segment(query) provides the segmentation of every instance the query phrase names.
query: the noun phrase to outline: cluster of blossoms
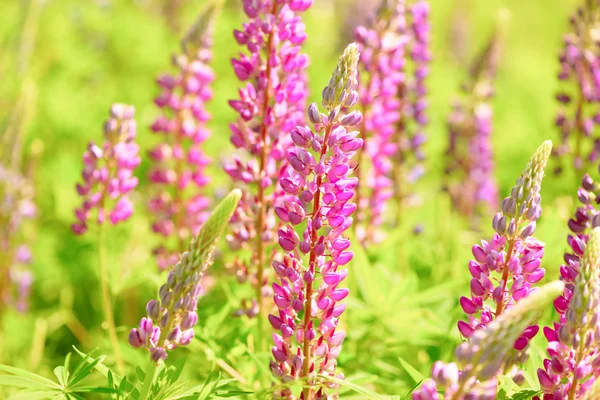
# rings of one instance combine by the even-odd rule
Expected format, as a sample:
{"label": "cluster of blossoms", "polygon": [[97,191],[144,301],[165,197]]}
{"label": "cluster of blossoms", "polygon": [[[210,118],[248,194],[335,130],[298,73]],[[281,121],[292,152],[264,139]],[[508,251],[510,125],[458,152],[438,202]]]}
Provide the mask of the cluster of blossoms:
{"label": "cluster of blossoms", "polygon": [[[583,214],[578,220],[582,223],[574,226],[571,219],[569,226],[576,229],[575,236],[569,235],[569,243],[573,252],[565,254],[565,261],[569,264],[561,266],[561,280],[566,283],[563,294],[555,300],[554,306],[560,317],[559,322],[554,324],[553,328],[545,327],[544,333],[549,343],[547,350],[550,357],[544,361],[544,368],[538,369],[538,376],[544,395],[544,400],[565,399],[582,399],[600,375],[600,328],[598,310],[600,303],[600,227],[599,217],[590,218],[589,211],[595,214],[595,209],[589,205],[589,194],[596,196],[581,187],[579,194],[585,206],[578,209],[577,214]],[[592,191],[591,180],[587,174],[583,184]],[[587,208],[588,215],[584,214]]]}
{"label": "cluster of blossoms", "polygon": [[198,299],[202,291],[201,279],[205,271],[212,263],[215,246],[240,200],[241,194],[239,190],[235,190],[223,200],[206,221],[197,235],[192,238],[187,251],[183,252],[180,259],[168,275],[167,282],[160,287],[158,299],[148,301],[146,308],[147,317],[142,318],[138,327],[131,330],[129,336],[130,345],[137,348],[144,347],[149,351],[151,359],[156,362],[166,359],[168,355],[167,351],[180,346],[186,346],[191,342],[194,336],[193,328],[199,319],[196,312]]}
{"label": "cluster of blossoms", "polygon": [[[404,0],[384,0],[377,12],[369,18],[367,25],[358,27],[355,34],[361,53],[361,75],[362,87],[359,101],[364,118],[360,128],[361,136],[365,141],[364,148],[359,150],[358,159],[359,183],[368,182],[365,187],[357,188],[358,217],[357,234],[362,241],[378,241],[382,235],[377,229],[386,218],[385,213],[388,201],[393,197],[398,200],[397,213],[414,196],[408,186],[419,178],[423,171],[420,161],[425,157],[421,147],[425,140],[423,129],[427,123],[426,110],[427,106],[425,81],[428,74],[428,64],[431,58],[429,47],[429,5],[427,1],[417,1],[408,8]],[[368,163],[372,166],[366,170],[369,176],[361,177],[362,171]]]}
{"label": "cluster of blossoms", "polygon": [[[560,65],[559,79],[565,83],[564,90],[558,93],[556,97],[561,106],[556,119],[556,125],[560,128],[561,142],[554,154],[560,164],[568,155],[578,171],[585,170],[590,163],[594,164],[600,156],[600,137],[594,134],[595,126],[600,124],[600,65],[600,36],[597,31],[600,26],[600,2],[596,0],[587,0],[584,5],[571,18],[572,31],[564,36],[565,45],[559,57]],[[557,172],[561,171],[562,167],[558,167]]]}
{"label": "cluster of blossoms", "polygon": [[[276,206],[276,213],[285,226],[278,230],[279,244],[286,253],[283,260],[272,263],[280,283],[273,283],[274,301],[279,311],[277,315],[269,315],[269,321],[276,331],[272,351],[271,372],[284,383],[274,391],[274,398],[295,399],[291,389],[285,384],[298,379],[307,379],[300,399],[328,399],[337,397],[326,393],[328,387],[335,388],[335,384],[318,380],[317,375],[343,377],[342,373],[336,376],[337,359],[346,333],[338,328],[339,319],[346,306],[340,303],[348,294],[348,289],[338,287],[349,271],[340,268],[352,260],[353,254],[349,249],[350,241],[342,235],[352,224],[351,216],[357,207],[351,201],[358,179],[350,177],[352,157],[364,142],[358,136],[359,132],[348,130],[359,125],[362,118],[360,111],[346,112],[358,101],[357,78],[358,46],[351,43],[340,58],[327,87],[323,89],[322,104],[328,114],[321,114],[315,102],[308,107],[308,115],[314,127],[298,126],[290,133],[294,144],[285,154],[291,167],[282,172],[280,183],[287,196]],[[306,223],[302,240],[296,232],[294,226]],[[308,263],[303,258],[307,254]]]}
{"label": "cluster of blossoms", "polygon": [[225,165],[225,170],[235,182],[245,186],[242,202],[232,221],[234,229],[228,240],[232,249],[248,249],[252,257],[249,261],[238,259],[233,263],[240,281],[250,280],[256,289],[256,297],[251,305],[242,311],[253,317],[261,308],[263,296],[271,294],[264,275],[265,265],[269,265],[274,254],[273,247],[278,226],[273,209],[276,199],[283,193],[276,183],[281,169],[285,167],[285,150],[289,145],[289,134],[294,127],[303,122],[307,88],[305,72],[308,62],[308,56],[300,51],[306,36],[304,25],[298,13],[305,11],[312,4],[312,0],[243,0],[243,9],[250,20],[244,24],[242,30],[234,31],[236,41],[247,48],[249,54],[242,54],[232,62],[236,76],[247,85],[239,90],[239,98],[228,102],[239,115],[237,122],[230,125],[231,131],[231,141],[236,148],[242,149],[247,153],[244,159],[236,157]]}
{"label": "cluster of blossoms", "polygon": [[[526,327],[537,320],[541,314],[540,310],[544,310],[564,288],[564,284],[558,280],[541,287],[527,298],[508,310],[484,328],[475,332],[468,342],[464,342],[457,347],[455,354],[456,362],[446,364],[439,361],[434,364],[432,371],[432,378],[423,382],[422,386],[412,394],[412,400],[496,400],[498,387],[497,376],[502,370],[506,370],[514,361],[509,355],[512,351],[515,341],[519,338]],[[444,394],[439,394],[437,390],[443,390]]]}
{"label": "cluster of blossoms", "polygon": [[29,268],[31,261],[31,252],[28,246],[20,241],[23,222],[36,216],[37,210],[33,200],[33,187],[30,181],[22,175],[1,165],[0,166],[0,251],[2,255],[0,262],[0,311],[5,305],[14,304],[20,312],[26,311],[28,304],[28,299],[32,284],[33,276]]}
{"label": "cluster of blossoms", "polygon": [[83,183],[77,184],[76,188],[78,193],[83,199],[82,205],[74,211],[78,221],[71,226],[75,234],[80,235],[87,231],[89,221],[93,210],[97,209],[96,221],[99,225],[104,223],[108,212],[108,217],[112,224],[117,224],[129,218],[133,212],[133,205],[127,195],[138,185],[138,179],[133,174],[134,169],[140,164],[139,147],[135,142],[136,130],[136,123],[134,119],[135,110],[133,106],[122,104],[115,104],[111,107],[110,116],[104,126],[105,143],[100,147],[91,141],[83,156],[84,168],[82,172]]}
{"label": "cluster of blossoms", "polygon": [[[496,214],[493,220],[493,226],[496,232],[491,242],[483,241],[481,245],[475,245],[472,250],[475,260],[469,261],[469,270],[472,276],[470,285],[471,297],[460,297],[460,305],[468,317],[468,321],[458,321],[458,329],[465,338],[471,339],[475,332],[486,326],[508,309],[533,292],[532,285],[544,278],[545,270],[539,266],[544,253],[544,244],[532,237],[536,227],[536,220],[540,217],[541,211],[540,203],[541,199],[540,191],[546,165],[552,146],[551,141],[546,141],[537,149],[507,198],[502,203],[502,212]],[[514,345],[515,352],[512,356],[522,362],[527,356],[525,350],[529,342],[538,332],[538,327],[534,325],[524,330]]]}
{"label": "cluster of blossoms", "polygon": [[491,139],[493,110],[490,101],[494,94],[494,82],[499,56],[498,36],[494,35],[484,50],[477,58],[471,67],[469,77],[462,87],[463,96],[461,100],[457,100],[454,105],[448,121],[449,137],[449,144],[446,152],[447,160],[445,189],[449,192],[454,207],[460,212],[476,223],[479,216],[487,211],[497,209],[498,197],[498,192],[494,176],[493,156]]}
{"label": "cluster of blossoms", "polygon": [[149,202],[149,209],[156,218],[152,226],[153,231],[165,238],[174,237],[174,244],[170,247],[161,244],[154,251],[159,267],[165,269],[175,264],[190,236],[197,234],[207,216],[206,209],[210,200],[199,191],[210,181],[204,171],[210,160],[202,151],[202,143],[210,136],[205,124],[210,116],[204,105],[212,98],[211,85],[214,79],[214,75],[209,65],[211,59],[213,16],[210,10],[203,14],[183,42],[183,54],[173,56],[172,62],[177,71],[175,74],[165,74],[156,79],[162,91],[155,100],[156,105],[161,108],[162,113],[151,126],[153,132],[164,135],[164,141],[156,145],[149,153],[153,165],[149,173],[149,179],[158,190]]}

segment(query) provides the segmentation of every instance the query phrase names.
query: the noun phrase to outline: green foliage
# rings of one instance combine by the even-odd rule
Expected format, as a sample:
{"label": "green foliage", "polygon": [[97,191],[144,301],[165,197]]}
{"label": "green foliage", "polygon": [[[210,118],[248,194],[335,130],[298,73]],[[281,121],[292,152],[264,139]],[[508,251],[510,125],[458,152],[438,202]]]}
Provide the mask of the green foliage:
{"label": "green foliage", "polygon": [[64,360],[64,364],[55,368],[54,373],[58,383],[41,376],[22,369],[0,364],[0,372],[5,373],[0,375],[0,386],[5,386],[19,389],[7,398],[10,400],[25,399],[69,399],[84,399],[83,395],[89,393],[117,393],[117,389],[110,386],[89,386],[83,382],[92,372],[105,358],[105,356],[100,356],[93,358],[87,356],[78,362],[71,368],[71,353],[69,353]]}
{"label": "green foliage", "polygon": [[[93,348],[108,349],[97,287],[94,235],[76,238],[71,234],[72,210],[78,200],[73,186],[80,176],[82,152],[89,140],[98,141],[107,109],[114,100],[136,105],[142,154],[157,140],[147,129],[157,112],[151,98],[159,91],[152,82],[157,74],[169,68],[169,56],[179,49],[180,35],[170,31],[160,11],[166,1],[93,0],[2,1],[0,16],[0,75],[6,78],[0,88],[0,127],[4,127],[26,79],[34,83],[39,94],[31,121],[26,130],[25,157],[29,156],[34,139],[41,141],[45,150],[40,159],[35,183],[41,218],[27,234],[33,244],[35,280],[30,314],[5,313],[0,322],[0,398],[12,399],[61,398],[84,398],[136,399],[145,373],[134,366],[144,364],[148,354],[126,347],[126,332],[140,320],[146,300],[154,297],[166,274],[157,272],[150,252],[158,240],[143,209],[149,193],[146,156],[139,171],[140,191],[135,195],[136,213],[130,222],[109,231],[108,252],[114,307],[128,375],[123,377],[112,372],[113,356],[88,356]],[[445,118],[465,72],[452,50],[457,16],[467,34],[462,44],[471,53],[486,40],[501,6],[512,14],[494,102],[494,150],[501,196],[507,195],[537,143],[559,137],[552,125],[555,112],[557,53],[571,12],[579,1],[505,0],[500,2],[461,0],[432,0],[433,54],[429,96],[431,123],[427,131],[427,175],[418,188],[423,200],[383,242],[363,250],[354,239],[351,250],[356,253],[346,282],[352,291],[341,324],[348,334],[340,359],[340,369],[348,376],[340,390],[342,398],[410,398],[411,391],[428,375],[435,360],[450,361],[460,340],[455,324],[462,314],[457,299],[468,291],[470,248],[475,243],[492,235],[491,218],[481,220],[480,231],[474,232],[453,212],[446,195],[438,190],[447,135]],[[169,356],[169,365],[158,370],[152,394],[161,398],[171,395],[193,398],[266,398],[272,378],[268,366],[270,351],[254,347],[261,333],[258,321],[233,315],[249,292],[224,266],[226,246],[219,245],[205,283],[206,291],[199,303],[200,317],[193,343]],[[208,193],[217,199],[232,188],[219,163],[233,152],[227,125],[236,117],[226,103],[239,89],[229,61],[239,50],[231,31],[241,25],[243,16],[233,0],[215,23],[215,99],[210,105],[212,134],[205,147],[215,164],[209,167],[212,182]],[[542,191],[543,213],[535,236],[546,243],[545,267],[548,281],[558,277],[566,235],[566,222],[575,207],[573,198],[578,182],[571,170],[560,178],[547,174]],[[338,36],[346,1],[335,11],[326,1],[317,0],[306,16],[312,102],[317,100],[334,67],[340,47]],[[545,341],[541,333],[531,344],[532,355],[526,366],[526,383],[523,389],[506,384],[504,399],[527,400],[539,393],[535,372],[545,353]],[[210,232],[202,242],[211,246],[222,231],[237,200],[231,194],[211,219]],[[181,27],[190,27],[207,0],[189,0],[181,13]],[[63,365],[54,370],[74,344],[85,352],[77,365]],[[411,232],[418,223],[425,228],[419,235]],[[33,30],[38,31],[31,41],[23,34]],[[551,315],[545,315],[540,325],[551,323]]]}

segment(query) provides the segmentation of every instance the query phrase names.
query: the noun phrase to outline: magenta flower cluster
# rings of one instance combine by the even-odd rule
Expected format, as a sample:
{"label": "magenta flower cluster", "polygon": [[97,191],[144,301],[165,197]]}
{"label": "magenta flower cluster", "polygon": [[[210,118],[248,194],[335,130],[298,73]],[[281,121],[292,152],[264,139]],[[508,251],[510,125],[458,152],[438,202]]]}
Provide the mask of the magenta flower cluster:
{"label": "magenta flower cluster", "polygon": [[454,206],[464,215],[476,223],[479,216],[490,210],[498,209],[498,192],[494,176],[493,150],[491,140],[493,112],[491,102],[494,92],[494,82],[499,54],[498,36],[494,35],[482,53],[477,57],[470,70],[470,76],[462,87],[463,94],[460,99],[456,101],[448,120],[449,142],[447,153],[446,182],[444,186],[449,193]]}
{"label": "magenta flower cluster", "polygon": [[[211,59],[212,31],[209,26],[200,26],[196,29],[203,28],[199,47],[190,45],[184,47],[184,54],[174,55],[172,61],[177,73],[160,75],[157,81],[162,90],[154,102],[163,112],[152,125],[152,131],[164,137],[149,153],[153,165],[149,173],[149,178],[158,192],[149,200],[149,209],[156,218],[152,226],[153,231],[164,238],[174,237],[172,246],[159,245],[154,251],[159,267],[163,269],[173,266],[177,261],[191,235],[196,235],[207,216],[207,208],[210,201],[202,191],[209,181],[204,168],[211,162],[202,149],[202,144],[210,136],[206,124],[210,117],[205,104],[212,99],[211,84],[215,78],[209,63]],[[198,23],[211,24],[202,20]]]}
{"label": "magenta flower cluster", "polygon": [[[340,303],[348,294],[348,289],[338,287],[349,271],[341,268],[352,259],[353,253],[348,250],[351,242],[342,235],[352,224],[351,216],[357,206],[351,202],[357,182],[357,178],[351,178],[352,169],[350,165],[352,157],[363,144],[356,131],[349,130],[360,124],[362,117],[360,111],[344,112],[358,101],[356,69],[358,58],[358,46],[352,43],[343,53],[327,87],[323,91],[323,105],[328,114],[322,114],[315,103],[309,105],[308,114],[314,128],[298,125],[291,134],[294,145],[285,153],[290,167],[283,171],[280,183],[287,196],[279,202],[275,210],[280,220],[287,224],[278,230],[279,245],[286,252],[283,261],[274,260],[273,266],[280,283],[273,282],[274,300],[279,313],[268,317],[276,331],[272,353],[275,360],[271,362],[271,371],[284,382],[306,377],[309,385],[303,392],[304,399],[320,385],[315,398],[323,398],[325,387],[337,385],[317,381],[317,375],[336,376],[337,359],[346,333],[338,328],[339,318],[346,306]],[[275,391],[276,398],[292,398],[291,388],[283,387]],[[301,239],[293,227],[305,223],[304,231]],[[302,259],[307,255],[308,263]]]}
{"label": "magenta flower cluster", "polygon": [[33,201],[34,192],[32,183],[26,177],[13,170],[0,165],[0,224],[3,228],[0,232],[0,250],[3,255],[3,261],[0,273],[1,280],[0,285],[0,309],[5,305],[14,305],[19,312],[27,311],[29,297],[33,280],[33,275],[30,268],[32,257],[31,251],[23,236],[23,224],[37,216],[37,208]]}
{"label": "magenta flower cluster", "polygon": [[[472,250],[475,259],[469,262],[469,268],[472,278],[470,285],[471,293],[470,297],[460,297],[460,305],[468,317],[467,321],[458,321],[458,329],[465,338],[469,338],[478,330],[486,326],[513,305],[529,295],[535,289],[531,287],[545,276],[545,270],[540,267],[545,245],[531,236],[535,232],[536,222],[541,213],[541,201],[540,190],[545,168],[551,149],[551,142],[545,142],[534,154],[510,194],[502,203],[502,211],[493,218],[493,226],[496,232],[491,242],[483,241],[481,245],[475,245]],[[534,325],[526,329],[514,344],[514,349],[518,352],[525,350],[531,340],[538,332],[539,328]],[[523,353],[515,357],[527,357]],[[488,299],[492,301],[493,307],[489,305]]]}
{"label": "magenta flower cluster", "polygon": [[[597,51],[600,41],[595,32],[597,28],[597,21],[600,16],[600,6],[597,1],[586,1],[584,5],[574,14],[570,20],[572,31],[564,36],[564,47],[559,56],[560,68],[558,79],[564,83],[563,89],[555,96],[561,107],[556,118],[556,124],[560,131],[561,141],[556,150],[555,155],[559,164],[565,159],[570,159],[577,170],[581,172],[597,162],[600,156],[600,141],[593,135],[600,120],[600,56]],[[561,167],[556,171],[560,172]]]}
{"label": "magenta flower cluster", "polygon": [[[403,116],[403,104],[400,93],[405,82],[406,49],[409,41],[409,35],[407,31],[406,6],[403,1],[384,1],[376,14],[371,16],[369,26],[359,26],[356,30],[355,35],[360,51],[361,78],[362,82],[359,99],[363,116],[361,134],[365,141],[364,151],[372,168],[368,169],[364,181],[368,187],[361,190],[367,194],[364,199],[361,195],[358,206],[361,219],[369,222],[358,226],[357,232],[361,240],[373,241],[381,233],[374,231],[384,222],[387,203],[394,195],[394,187],[392,174],[394,165],[392,158],[399,150],[396,133]],[[358,164],[363,164],[359,158]]]}
{"label": "magenta flower cluster", "polygon": [[[74,234],[81,235],[87,231],[89,222],[92,218],[100,225],[108,218],[112,224],[117,224],[129,218],[133,212],[133,205],[127,195],[138,185],[138,180],[133,173],[135,168],[140,164],[139,147],[135,141],[136,131],[136,123],[134,119],[135,110],[133,106],[122,104],[114,104],[111,108],[109,117],[104,126],[104,132],[105,142],[100,146],[91,141],[83,156],[84,168],[82,172],[83,182],[77,184],[76,188],[83,201],[81,206],[74,211],[77,221],[72,227]],[[95,209],[97,214],[92,215]]]}
{"label": "magenta flower cluster", "polygon": [[305,70],[308,64],[308,57],[300,50],[306,38],[304,25],[299,14],[312,5],[312,0],[243,0],[243,7],[248,19],[242,29],[234,32],[235,40],[248,50],[248,54],[241,53],[238,58],[232,60],[235,75],[245,84],[239,91],[239,98],[228,102],[239,115],[238,120],[231,125],[231,143],[248,154],[244,157],[236,157],[225,165],[225,170],[235,182],[245,187],[244,196],[233,220],[233,234],[228,237],[231,248],[249,247],[253,258],[249,261],[236,260],[234,264],[241,282],[250,278],[257,291],[253,306],[244,311],[250,316],[255,315],[262,302],[263,295],[269,292],[263,269],[270,264],[272,251],[278,224],[272,209],[276,200],[282,193],[277,184],[279,173],[286,163],[284,150],[290,145],[289,132],[304,121],[304,110],[307,93]]}
{"label": "magenta flower cluster", "polygon": [[[407,8],[405,1],[383,1],[375,16],[371,16],[368,25],[357,27],[355,35],[361,51],[362,83],[360,103],[364,118],[360,130],[366,146],[359,154],[359,174],[363,168],[366,172],[365,177],[359,175],[359,184],[366,182],[366,188],[359,188],[359,216],[361,223],[357,231],[361,240],[376,241],[383,235],[377,229],[386,218],[385,211],[391,198],[396,197],[398,201],[398,214],[405,200],[415,196],[409,186],[423,173],[422,161],[424,154],[421,147],[425,140],[424,129],[427,123],[426,79],[431,55],[429,49],[429,4],[425,1],[418,1]],[[372,168],[365,168],[362,155],[363,150]],[[408,71],[412,69],[414,74],[411,79]]]}
{"label": "magenta flower cluster", "polygon": [[[572,233],[568,237],[570,252],[565,253],[564,258],[566,264],[560,267],[561,280],[565,283],[564,293],[555,300],[554,306],[560,317],[559,322],[555,323],[553,327],[545,327],[543,331],[549,343],[547,350],[549,358],[544,361],[544,368],[540,368],[537,373],[544,395],[543,400],[552,400],[566,398],[571,392],[581,396],[587,392],[600,375],[600,353],[598,332],[589,332],[593,337],[573,337],[580,321],[574,308],[579,303],[581,307],[581,298],[574,302],[573,297],[577,289],[578,279],[582,266],[582,262],[590,235],[593,229],[600,226],[600,216],[598,208],[600,201],[600,186],[587,173],[582,180],[582,184],[577,193],[581,204],[576,211],[574,217],[570,219],[568,225]],[[586,355],[578,360],[578,348],[581,340],[585,340]]]}

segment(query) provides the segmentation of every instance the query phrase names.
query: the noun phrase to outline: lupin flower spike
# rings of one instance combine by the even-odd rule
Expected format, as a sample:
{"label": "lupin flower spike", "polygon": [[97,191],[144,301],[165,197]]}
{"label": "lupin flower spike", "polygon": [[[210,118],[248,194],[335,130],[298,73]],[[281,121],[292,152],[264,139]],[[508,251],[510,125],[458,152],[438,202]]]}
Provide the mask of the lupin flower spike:
{"label": "lupin flower spike", "polygon": [[[425,97],[426,93],[425,81],[431,56],[428,49],[429,33],[428,19],[429,7],[427,1],[416,1],[407,11],[406,0],[383,0],[376,14],[371,16],[367,25],[357,27],[355,35],[360,47],[361,90],[359,102],[363,117],[359,133],[366,144],[358,151],[357,172],[359,183],[357,190],[357,201],[358,207],[356,228],[359,239],[364,243],[378,241],[383,237],[383,232],[378,229],[385,219],[389,201],[392,197],[396,197],[398,212],[414,194],[409,187],[422,173],[420,162],[423,158],[421,147],[425,140],[423,129],[427,122]],[[415,73],[412,78],[406,73],[412,60]]]}
{"label": "lupin flower spike", "polygon": [[[493,226],[496,232],[491,242],[482,241],[480,245],[474,245],[472,251],[475,259],[469,262],[469,270],[472,276],[470,285],[471,297],[460,297],[460,305],[468,316],[468,321],[458,321],[458,329],[465,338],[471,338],[476,331],[484,327],[514,305],[533,292],[532,285],[540,281],[545,276],[545,270],[540,266],[544,251],[544,244],[532,237],[536,227],[536,221],[541,215],[540,190],[546,164],[552,148],[551,141],[546,141],[535,152],[507,198],[502,203],[502,212],[496,214],[493,220]],[[539,330],[537,326],[529,326],[514,345],[518,357],[523,361],[528,355],[523,351]],[[496,305],[492,308],[487,302],[488,298]]]}
{"label": "lupin flower spike", "polygon": [[[282,383],[274,392],[274,398],[291,399],[296,398],[287,384],[294,380],[304,379],[304,388],[300,398],[305,400],[334,398],[326,393],[337,385],[320,379],[320,375],[343,378],[342,374],[336,374],[337,359],[346,333],[338,327],[339,318],[345,309],[345,304],[340,303],[348,294],[348,289],[338,287],[349,271],[341,268],[352,259],[353,253],[348,250],[351,242],[342,235],[352,224],[351,216],[357,206],[350,202],[358,180],[351,177],[350,159],[362,145],[357,131],[348,130],[359,125],[362,117],[360,111],[346,111],[357,102],[357,63],[359,55],[357,44],[351,44],[345,50],[338,63],[328,84],[322,92],[322,104],[327,114],[322,114],[315,103],[309,106],[308,115],[314,127],[298,126],[292,131],[291,137],[295,145],[288,150],[286,155],[291,168],[284,170],[279,183],[288,196],[279,202],[275,210],[280,220],[286,224],[278,231],[279,243],[285,254],[282,261],[274,261],[273,266],[280,283],[273,283],[274,301],[278,309],[277,315],[269,315],[269,320],[275,331],[272,352],[274,359],[270,365],[271,371]],[[305,223],[302,239],[296,234],[294,226]]]}
{"label": "lupin flower spike", "polygon": [[228,237],[231,249],[244,248],[248,250],[251,260],[236,259],[234,265],[238,278],[242,282],[249,280],[256,289],[255,298],[239,312],[252,317],[262,310],[263,298],[271,293],[265,273],[272,260],[278,224],[272,208],[283,191],[276,185],[280,170],[285,167],[285,149],[290,146],[289,134],[294,127],[304,121],[303,111],[307,96],[306,71],[308,56],[302,52],[302,46],[307,36],[300,14],[310,7],[312,0],[243,0],[244,11],[249,20],[243,25],[243,30],[234,30],[234,37],[239,44],[247,48],[249,54],[240,54],[239,58],[232,60],[235,75],[245,84],[239,91],[239,99],[229,101],[230,106],[239,114],[238,120],[231,125],[231,142],[236,148],[248,153],[243,157],[235,157],[225,164],[225,170],[236,183],[244,188],[244,197],[233,219],[233,234]]}
{"label": "lupin flower spike", "polygon": [[82,206],[74,210],[77,221],[72,227],[74,233],[80,235],[87,232],[89,221],[92,217],[93,210],[98,210],[94,217],[98,225],[103,224],[107,218],[115,225],[128,219],[133,214],[133,205],[127,195],[138,185],[138,179],[133,175],[133,171],[140,164],[139,148],[135,141],[136,131],[136,124],[134,118],[135,107],[124,104],[115,104],[111,107],[110,116],[104,126],[105,143],[100,147],[91,141],[83,157],[84,167],[82,174],[83,182],[76,185],[77,191],[83,200]]}
{"label": "lupin flower spike", "polygon": [[600,156],[600,139],[593,133],[600,122],[600,56],[597,49],[600,44],[599,28],[600,24],[600,3],[596,0],[586,0],[584,5],[569,19],[573,30],[564,36],[564,48],[559,56],[560,68],[558,79],[564,83],[564,89],[557,94],[556,98],[560,106],[555,122],[560,131],[561,141],[554,153],[558,166],[555,172],[560,173],[562,169],[562,162],[566,159],[571,160],[577,172],[584,171],[597,162]]}
{"label": "lupin flower spike", "polygon": [[198,234],[192,238],[187,251],[183,252],[179,261],[169,273],[166,283],[160,287],[158,298],[147,303],[146,309],[147,317],[142,318],[138,328],[132,329],[129,335],[129,344],[134,347],[144,347],[149,351],[151,359],[157,363],[167,358],[168,351],[180,346],[187,346],[193,338],[194,332],[193,328],[199,319],[196,311],[198,298],[202,290],[201,281],[204,272],[212,263],[213,252],[218,240],[225,229],[241,197],[240,189],[235,189],[218,205],[203,225]]}
{"label": "lupin flower spike", "polygon": [[538,376],[544,395],[543,400],[550,400],[566,399],[571,400],[583,398],[600,375],[600,228],[596,227],[591,233],[587,245],[583,245],[580,250],[584,253],[577,274],[571,287],[572,293],[569,300],[566,304],[560,299],[554,303],[561,317],[560,322],[554,324],[554,329],[545,326],[544,333],[549,343],[547,350],[550,357],[544,361],[544,368],[538,369]]}
{"label": "lupin flower spike", "polygon": [[445,189],[449,192],[454,208],[471,220],[475,225],[480,216],[491,210],[497,209],[498,201],[498,192],[494,176],[493,154],[491,141],[493,109],[490,101],[494,93],[494,83],[499,55],[499,35],[495,33],[484,50],[476,59],[471,67],[469,76],[462,88],[463,95],[461,99],[456,101],[448,121],[449,137],[449,144],[446,152],[447,160]]}
{"label": "lupin flower spike", "polygon": [[6,306],[13,305],[21,312],[25,312],[28,306],[27,302],[33,278],[29,265],[31,261],[31,252],[28,246],[21,241],[22,229],[24,221],[35,217],[37,212],[33,199],[34,189],[29,179],[14,171],[6,168],[0,163],[0,227],[0,250],[3,260],[0,270],[0,313]]}
{"label": "lupin flower spike", "polygon": [[[452,362],[447,364],[439,361],[434,364],[432,371],[432,379],[425,380],[421,387],[412,394],[412,400],[493,400],[497,398],[497,376],[501,370],[506,370],[514,360],[510,357],[514,344],[528,325],[534,324],[541,314],[564,289],[564,283],[556,281],[542,286],[527,298],[522,300],[485,327],[474,333],[470,340],[459,345],[455,352],[456,363]],[[439,394],[437,390],[444,390],[444,395]]]}
{"label": "lupin flower spike", "polygon": [[174,75],[167,74],[161,75],[157,81],[163,92],[154,100],[163,113],[155,120],[151,128],[154,132],[164,136],[164,140],[157,144],[149,153],[153,165],[149,173],[149,179],[158,190],[149,202],[149,209],[156,218],[152,226],[153,231],[166,239],[171,238],[172,243],[158,246],[154,251],[159,267],[163,269],[173,266],[191,236],[196,235],[207,216],[208,199],[201,191],[210,181],[204,170],[210,160],[202,150],[202,144],[210,135],[205,123],[211,118],[204,105],[212,99],[211,84],[215,77],[210,67],[214,13],[214,9],[209,7],[200,16],[197,22],[182,42],[183,54],[173,55],[172,62],[177,71]]}

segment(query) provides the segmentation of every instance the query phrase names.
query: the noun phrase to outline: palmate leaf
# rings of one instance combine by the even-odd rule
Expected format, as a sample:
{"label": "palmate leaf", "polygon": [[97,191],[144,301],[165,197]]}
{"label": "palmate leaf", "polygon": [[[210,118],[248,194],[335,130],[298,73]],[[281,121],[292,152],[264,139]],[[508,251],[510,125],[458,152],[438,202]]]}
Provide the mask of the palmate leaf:
{"label": "palmate leaf", "polygon": [[40,398],[51,399],[84,399],[77,393],[115,393],[116,389],[111,387],[91,386],[85,386],[79,385],[83,379],[89,376],[95,366],[103,360],[105,356],[101,356],[94,359],[88,356],[79,362],[74,366],[73,371],[69,371],[71,364],[71,354],[69,353],[65,358],[64,364],[55,368],[54,373],[59,383],[54,382],[42,376],[17,368],[4,365],[0,365],[0,371],[7,374],[0,374],[0,386],[7,386],[19,389],[24,389],[11,396],[10,399],[36,399]]}

